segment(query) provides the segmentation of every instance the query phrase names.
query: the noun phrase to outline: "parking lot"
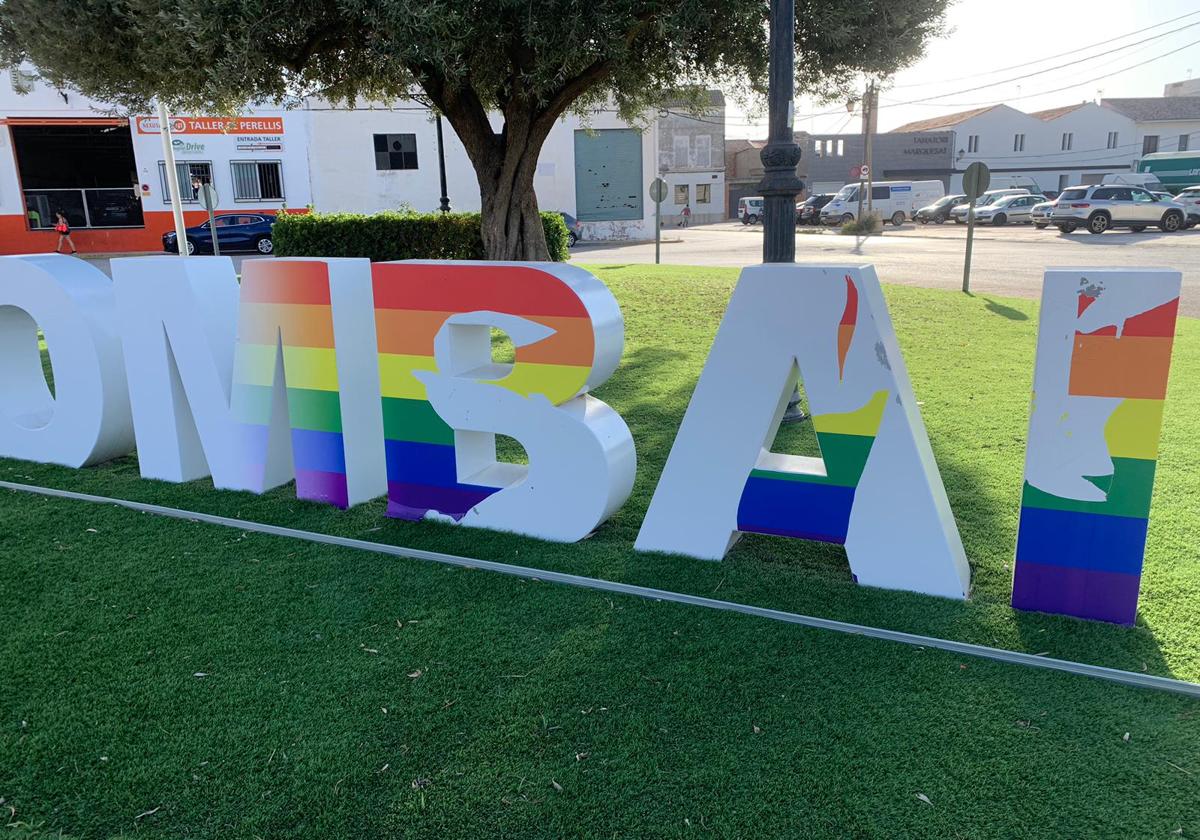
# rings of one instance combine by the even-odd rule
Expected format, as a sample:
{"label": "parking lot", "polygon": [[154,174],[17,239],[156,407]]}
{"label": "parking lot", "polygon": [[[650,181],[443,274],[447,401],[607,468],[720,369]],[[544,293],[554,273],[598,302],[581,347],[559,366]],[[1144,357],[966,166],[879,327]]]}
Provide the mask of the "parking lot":
{"label": "parking lot", "polygon": [[[1169,234],[1152,229],[1139,233],[1114,231],[1095,236],[1081,230],[1065,236],[1052,227],[1044,231],[1025,224],[1000,227],[980,226],[975,229],[971,286],[973,293],[1030,297],[1039,297],[1044,269],[1055,266],[1166,267],[1182,270],[1185,282],[1180,308],[1185,315],[1200,316],[1200,228]],[[796,258],[799,263],[846,262],[874,264],[882,282],[952,289],[961,288],[966,227],[961,225],[916,225],[909,223],[897,228],[886,224],[882,234],[861,239],[818,228],[800,228],[796,238]],[[673,228],[663,230],[662,262],[689,265],[744,266],[762,262],[762,225],[749,226],[733,221],[685,229]],[[654,242],[618,243],[581,243],[574,249],[572,261],[605,265],[654,262]]]}

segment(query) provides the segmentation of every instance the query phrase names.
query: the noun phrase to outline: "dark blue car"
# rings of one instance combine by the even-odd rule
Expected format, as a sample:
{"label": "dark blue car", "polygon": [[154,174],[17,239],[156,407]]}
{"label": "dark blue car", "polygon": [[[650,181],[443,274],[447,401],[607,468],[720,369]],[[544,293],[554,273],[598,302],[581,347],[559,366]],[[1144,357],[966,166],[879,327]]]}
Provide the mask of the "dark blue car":
{"label": "dark blue car", "polygon": [[[254,213],[224,213],[215,215],[214,220],[220,251],[250,251],[266,255],[273,254],[272,230],[275,220],[274,214]],[[213,253],[213,233],[207,220],[202,225],[186,228],[187,253]],[[177,237],[175,231],[169,231],[162,236],[164,251],[178,254]]]}

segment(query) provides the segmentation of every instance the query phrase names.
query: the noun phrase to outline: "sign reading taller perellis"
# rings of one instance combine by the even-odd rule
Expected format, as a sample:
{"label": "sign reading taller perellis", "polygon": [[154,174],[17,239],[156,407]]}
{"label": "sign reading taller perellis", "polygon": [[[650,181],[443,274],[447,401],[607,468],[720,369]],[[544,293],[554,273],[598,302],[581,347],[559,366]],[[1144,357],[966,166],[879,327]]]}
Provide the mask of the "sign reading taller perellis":
{"label": "sign reading taller perellis", "polygon": [[[172,134],[263,134],[278,135],[284,132],[283,117],[171,117],[170,126]],[[159,119],[155,116],[140,116],[135,118],[135,125],[138,134],[160,134],[161,130]]]}
{"label": "sign reading taller perellis", "polygon": [[[160,256],[112,260],[113,280],[82,261],[58,255],[0,257],[0,456],[80,467],[136,452],[142,476],[176,483],[210,477],[215,487],[259,493],[293,482],[300,498],[344,508],[385,495],[393,518],[437,520],[567,542],[582,540],[626,503],[638,469],[633,436],[618,412],[591,394],[618,370],[624,343],[624,319],[613,295],[598,278],[577,266],[535,263],[435,262],[370,263],[363,259],[287,259],[245,262],[240,285],[228,258]],[[964,599],[970,592],[970,569],[873,267],[767,264],[742,271],[635,543],[638,548],[720,561],[740,534],[749,532],[843,544],[855,579],[864,584]],[[1122,623],[1134,621],[1181,281],[1180,272],[1162,269],[1058,269],[1048,273],[1043,302],[1016,563],[1015,606]],[[804,382],[822,457],[773,453],[770,449],[797,379]],[[497,459],[496,434],[514,437],[529,454],[527,467]],[[492,330],[507,333],[516,349],[512,363],[492,359]],[[53,396],[42,373],[37,330],[43,332],[56,376]]]}

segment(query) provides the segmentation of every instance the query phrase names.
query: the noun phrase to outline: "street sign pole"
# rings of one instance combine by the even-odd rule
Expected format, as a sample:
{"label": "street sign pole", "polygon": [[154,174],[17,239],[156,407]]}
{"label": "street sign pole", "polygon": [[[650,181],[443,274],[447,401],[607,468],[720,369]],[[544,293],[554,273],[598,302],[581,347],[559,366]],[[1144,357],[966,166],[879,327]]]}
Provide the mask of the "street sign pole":
{"label": "street sign pole", "polygon": [[969,200],[967,216],[967,231],[962,289],[964,293],[969,293],[969,282],[975,220],[975,202],[987,190],[990,183],[990,171],[986,165],[981,162],[974,162],[968,166],[963,175],[963,190]]}
{"label": "street sign pole", "polygon": [[655,264],[660,264],[661,222],[661,203],[666,198],[667,184],[663,178],[657,177],[651,182],[649,190],[650,196],[655,204]]}
{"label": "street sign pole", "polygon": [[202,184],[200,188],[198,196],[207,211],[209,224],[209,229],[212,235],[213,252],[215,256],[220,256],[218,236],[218,230],[215,224],[214,210],[218,203],[219,199],[216,191],[212,184]]}
{"label": "street sign pole", "polygon": [[186,242],[186,227],[183,214],[180,187],[174,156],[170,120],[166,105],[160,99],[157,108],[164,159],[164,165],[168,189],[170,193],[178,255],[187,257]]}
{"label": "street sign pole", "polygon": [[969,282],[973,243],[973,236],[975,221],[975,197],[971,197],[969,201],[967,217],[967,227],[964,268],[962,287],[964,293],[969,293]]}

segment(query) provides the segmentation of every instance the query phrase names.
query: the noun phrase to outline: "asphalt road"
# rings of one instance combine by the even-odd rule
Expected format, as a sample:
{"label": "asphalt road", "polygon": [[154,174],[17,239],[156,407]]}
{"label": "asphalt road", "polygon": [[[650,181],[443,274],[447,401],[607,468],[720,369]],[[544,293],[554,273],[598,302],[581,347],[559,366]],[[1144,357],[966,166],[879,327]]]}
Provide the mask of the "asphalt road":
{"label": "asphalt road", "polygon": [[[1002,228],[980,227],[975,235],[971,291],[982,294],[1034,298],[1040,296],[1044,269],[1056,266],[1115,267],[1170,267],[1184,271],[1181,313],[1200,317],[1200,228],[1169,235],[1153,230],[1137,234],[1121,230],[1094,236],[1085,232],[1063,235],[1053,228],[1040,232],[1028,224]],[[907,225],[897,229],[886,225],[883,234],[863,239],[827,232],[797,234],[797,263],[873,263],[882,282],[950,289],[961,289],[966,227],[951,224],[922,226]],[[661,260],[666,264],[739,267],[761,263],[762,227],[729,222],[684,229],[665,229]],[[654,243],[650,242],[579,243],[571,254],[574,262],[603,265],[654,262]],[[109,259],[99,256],[86,258],[108,273]],[[242,260],[264,258],[257,255],[233,255],[235,267],[239,272]]]}
{"label": "asphalt road", "polygon": [[[1043,272],[1048,267],[1167,267],[1182,270],[1184,290],[1181,299],[1181,313],[1200,317],[1200,228],[1169,235],[1153,230],[1137,234],[1120,230],[1096,236],[1085,232],[1063,235],[1053,228],[1041,231],[1027,225],[998,228],[985,227],[976,229],[971,276],[971,292],[1032,298],[1040,297]],[[797,263],[862,262],[874,264],[882,282],[950,289],[961,289],[966,228],[960,225],[917,226],[910,224],[897,229],[887,225],[882,235],[861,239],[829,232],[797,234],[796,257]],[[762,227],[732,222],[685,229],[665,229],[661,260],[667,264],[741,267],[761,263]],[[573,251],[573,262],[604,265],[654,262],[654,243],[580,243]]]}

